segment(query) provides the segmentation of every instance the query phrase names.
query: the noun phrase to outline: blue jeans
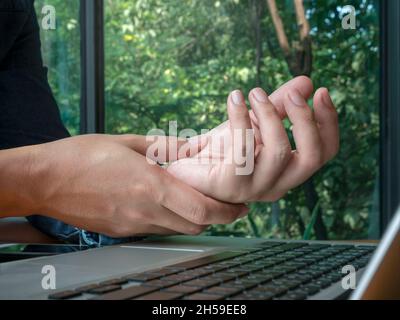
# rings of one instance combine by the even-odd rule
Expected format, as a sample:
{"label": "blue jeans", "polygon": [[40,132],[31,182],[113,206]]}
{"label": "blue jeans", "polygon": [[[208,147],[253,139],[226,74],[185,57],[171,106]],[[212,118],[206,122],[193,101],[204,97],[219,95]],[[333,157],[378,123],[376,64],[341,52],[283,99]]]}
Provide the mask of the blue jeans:
{"label": "blue jeans", "polygon": [[31,216],[26,219],[36,228],[42,232],[65,243],[83,245],[93,247],[98,247],[118,244],[138,241],[144,239],[144,237],[113,238],[100,234],[84,230],[64,223],[55,219],[35,215],[37,216]]}

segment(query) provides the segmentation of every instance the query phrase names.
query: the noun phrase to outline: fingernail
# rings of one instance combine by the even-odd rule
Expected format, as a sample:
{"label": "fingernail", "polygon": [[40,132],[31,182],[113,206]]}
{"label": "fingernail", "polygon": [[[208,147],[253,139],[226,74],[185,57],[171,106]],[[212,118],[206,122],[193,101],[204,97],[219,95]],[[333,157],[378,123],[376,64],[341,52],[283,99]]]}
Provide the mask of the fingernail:
{"label": "fingernail", "polygon": [[325,92],[322,96],[323,97],[323,101],[326,106],[331,106],[333,104],[332,100],[330,96],[329,90],[327,88],[323,88]]}
{"label": "fingernail", "polygon": [[296,106],[300,106],[300,107],[304,106],[305,102],[304,97],[296,90],[291,90],[288,95],[290,99]]}
{"label": "fingernail", "polygon": [[244,103],[244,99],[243,95],[240,90],[236,90],[231,93],[232,102],[236,105],[242,105]]}
{"label": "fingernail", "polygon": [[266,93],[261,88],[257,88],[252,91],[252,92],[255,98],[258,102],[264,103],[268,102],[268,97]]}

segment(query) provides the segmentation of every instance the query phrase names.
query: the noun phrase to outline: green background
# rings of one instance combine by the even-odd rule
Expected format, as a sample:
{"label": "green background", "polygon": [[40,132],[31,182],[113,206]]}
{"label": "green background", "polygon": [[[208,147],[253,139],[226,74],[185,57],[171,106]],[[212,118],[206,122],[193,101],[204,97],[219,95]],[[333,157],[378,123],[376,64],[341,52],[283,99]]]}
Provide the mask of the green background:
{"label": "green background", "polygon": [[[106,94],[106,126],[108,134],[135,133],[146,134],[151,128],[160,128],[168,132],[168,121],[178,120],[179,129],[192,128],[196,130],[211,129],[226,119],[226,98],[231,90],[239,88],[246,92],[259,84],[270,92],[292,77],[279,46],[265,0],[105,0]],[[302,238],[313,212],[320,215],[311,233],[311,237],[325,238],[334,239],[357,239],[377,236],[378,220],[379,92],[379,23],[377,1],[370,0],[346,1],[320,0],[305,0],[304,4],[311,27],[313,59],[312,77],[315,87],[325,86],[329,89],[339,112],[341,132],[341,150],[338,156],[312,178],[316,206],[309,207],[303,185],[291,191],[285,198],[275,203],[252,203],[249,217],[228,226],[212,226],[206,234],[220,235],[292,238]],[[79,134],[80,64],[79,1],[35,1],[40,22],[42,4],[53,4],[57,12],[57,30],[42,31],[44,61],[50,68],[49,79],[60,108],[64,122],[72,134]],[[289,40],[296,41],[298,32],[293,1],[283,0],[277,3]],[[341,26],[341,7],[350,4],[357,8],[357,30],[343,30]],[[261,8],[260,21],[261,37],[258,42],[255,33],[254,3]],[[259,71],[256,66],[256,49],[258,45],[262,50]]]}

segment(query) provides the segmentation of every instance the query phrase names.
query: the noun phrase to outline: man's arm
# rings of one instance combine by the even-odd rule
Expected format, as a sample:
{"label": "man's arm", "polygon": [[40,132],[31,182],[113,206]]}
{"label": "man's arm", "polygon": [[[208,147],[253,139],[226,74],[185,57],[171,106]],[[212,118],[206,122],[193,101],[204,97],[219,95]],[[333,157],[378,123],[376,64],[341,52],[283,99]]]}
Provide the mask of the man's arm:
{"label": "man's arm", "polygon": [[24,147],[23,148],[19,148],[0,151],[0,218],[9,217],[26,216],[35,212],[36,209],[35,204],[34,195],[38,185],[37,176],[35,176],[34,169],[35,147]]}
{"label": "man's arm", "polygon": [[0,217],[23,216],[38,214],[57,219],[77,227],[115,237],[156,234],[198,234],[211,224],[226,224],[246,215],[249,210],[243,205],[232,205],[217,201],[202,194],[170,175],[159,166],[149,164],[144,156],[134,151],[132,141],[125,136],[88,135],[65,139],[50,143],[28,147],[0,151]]}

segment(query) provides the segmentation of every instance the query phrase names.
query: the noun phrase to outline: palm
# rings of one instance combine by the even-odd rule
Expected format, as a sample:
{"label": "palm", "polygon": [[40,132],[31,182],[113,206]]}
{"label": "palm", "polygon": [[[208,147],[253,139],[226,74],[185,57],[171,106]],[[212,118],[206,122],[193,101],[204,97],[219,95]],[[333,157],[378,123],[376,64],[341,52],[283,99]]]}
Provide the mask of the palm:
{"label": "palm", "polygon": [[199,153],[191,158],[185,158],[172,163],[168,168],[168,172],[199,191],[206,195],[211,196],[220,200],[232,202],[232,197],[235,193],[238,183],[243,181],[246,177],[235,174],[236,167],[227,163],[231,163],[232,154],[233,138],[231,132],[229,121],[226,121],[206,134],[207,139],[207,143]]}

